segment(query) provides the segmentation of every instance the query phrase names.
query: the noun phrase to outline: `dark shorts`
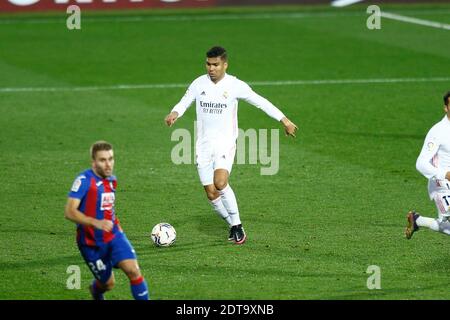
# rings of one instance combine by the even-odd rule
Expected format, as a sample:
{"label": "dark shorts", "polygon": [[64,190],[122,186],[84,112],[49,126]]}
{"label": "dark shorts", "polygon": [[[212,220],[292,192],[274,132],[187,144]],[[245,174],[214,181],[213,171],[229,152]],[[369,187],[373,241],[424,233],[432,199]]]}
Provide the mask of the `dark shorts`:
{"label": "dark shorts", "polygon": [[118,233],[113,240],[106,244],[99,246],[87,246],[78,244],[79,249],[82,256],[96,279],[103,283],[107,282],[111,276],[113,267],[117,269],[117,264],[122,261],[128,259],[137,259],[134,249],[124,233]]}

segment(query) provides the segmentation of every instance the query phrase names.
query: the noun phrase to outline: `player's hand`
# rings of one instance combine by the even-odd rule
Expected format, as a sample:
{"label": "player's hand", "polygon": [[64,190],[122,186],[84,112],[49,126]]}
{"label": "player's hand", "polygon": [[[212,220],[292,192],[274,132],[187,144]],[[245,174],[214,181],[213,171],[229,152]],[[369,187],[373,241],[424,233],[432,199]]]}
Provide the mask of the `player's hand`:
{"label": "player's hand", "polygon": [[103,219],[101,220],[95,220],[94,225],[95,228],[101,230],[108,232],[112,231],[113,227],[113,222],[110,220]]}
{"label": "player's hand", "polygon": [[165,120],[166,124],[170,127],[174,124],[178,117],[178,112],[174,111],[172,112],[166,116]]}
{"label": "player's hand", "polygon": [[285,130],[285,131],[286,136],[291,136],[296,137],[295,133],[298,129],[298,127],[292,122],[287,118],[285,117],[280,121],[283,123]]}

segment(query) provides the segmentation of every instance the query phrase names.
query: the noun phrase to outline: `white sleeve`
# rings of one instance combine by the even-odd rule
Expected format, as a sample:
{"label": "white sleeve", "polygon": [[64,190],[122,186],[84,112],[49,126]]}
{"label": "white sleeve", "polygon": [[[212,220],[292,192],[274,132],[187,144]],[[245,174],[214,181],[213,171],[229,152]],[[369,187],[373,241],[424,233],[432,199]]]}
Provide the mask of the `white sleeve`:
{"label": "white sleeve", "polygon": [[416,167],[418,171],[428,179],[435,178],[439,180],[445,180],[446,171],[442,169],[437,168],[432,164],[432,160],[438,151],[440,146],[439,138],[436,131],[432,129],[427,135],[422,149],[420,154],[416,162]]}
{"label": "white sleeve", "polygon": [[252,90],[249,85],[244,82],[239,80],[239,84],[240,92],[238,98],[242,99],[260,109],[264,111],[268,115],[279,122],[285,115],[275,106],[269,101],[263,97],[259,95]]}
{"label": "white sleeve", "polygon": [[178,117],[181,117],[190,106],[195,99],[194,84],[193,82],[188,88],[185,93],[184,95],[178,103],[172,108],[171,112],[177,111],[176,112],[178,113]]}

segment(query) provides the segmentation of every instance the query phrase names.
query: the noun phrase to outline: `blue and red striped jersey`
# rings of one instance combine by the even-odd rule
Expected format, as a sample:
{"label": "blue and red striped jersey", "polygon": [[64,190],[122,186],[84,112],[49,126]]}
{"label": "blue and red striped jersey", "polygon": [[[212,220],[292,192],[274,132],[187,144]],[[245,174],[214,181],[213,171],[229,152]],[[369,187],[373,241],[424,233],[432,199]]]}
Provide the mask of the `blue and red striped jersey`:
{"label": "blue and red striped jersey", "polygon": [[91,227],[77,224],[77,242],[82,245],[97,246],[110,242],[118,232],[123,232],[118,219],[115,214],[114,206],[115,198],[115,192],[117,185],[117,181],[115,176],[111,176],[105,179],[98,176],[94,173],[92,169],[88,169],[77,176],[68,195],[71,198],[75,198],[81,200],[78,210],[90,217],[100,220],[104,219],[111,220],[114,226],[111,232],[107,232]]}

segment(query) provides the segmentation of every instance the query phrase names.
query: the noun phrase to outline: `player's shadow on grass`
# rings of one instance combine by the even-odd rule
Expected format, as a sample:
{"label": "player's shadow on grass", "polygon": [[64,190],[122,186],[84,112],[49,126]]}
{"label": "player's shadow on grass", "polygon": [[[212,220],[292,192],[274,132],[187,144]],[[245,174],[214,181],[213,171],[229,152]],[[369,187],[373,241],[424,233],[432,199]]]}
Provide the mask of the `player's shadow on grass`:
{"label": "player's shadow on grass", "polygon": [[[225,223],[221,222],[218,218],[218,222],[205,221],[200,219],[196,228],[198,232],[209,238],[205,241],[199,240],[200,236],[194,239],[194,238],[183,237],[181,234],[177,234],[177,239],[175,243],[169,247],[157,247],[152,244],[149,236],[129,237],[138,255],[138,260],[141,256],[143,257],[156,255],[160,256],[166,254],[170,255],[176,252],[191,251],[200,250],[206,248],[231,246],[233,243],[227,240],[227,238],[229,231]],[[151,250],[148,249],[150,245]]]}
{"label": "player's shadow on grass", "polygon": [[211,217],[207,217],[198,220],[197,229],[198,232],[208,236],[213,235],[223,236],[224,240],[225,238],[226,240],[229,233],[229,228],[225,222],[220,220],[220,219],[212,215]]}
{"label": "player's shadow on grass", "polygon": [[[169,247],[157,247],[152,243],[149,232],[148,235],[138,235],[126,234],[138,254],[138,260],[140,256],[150,256],[156,254],[171,254],[175,252],[179,252],[205,248],[228,246],[232,244],[227,238],[229,233],[229,230],[226,223],[222,221],[211,213],[211,215],[205,216],[189,216],[182,218],[172,219],[171,221],[175,227],[181,225],[191,225],[196,231],[197,236],[194,238],[177,231],[177,238],[175,243]],[[207,240],[201,240],[206,236]]]}
{"label": "player's shadow on grass", "polygon": [[187,242],[182,240],[177,240],[177,242],[169,247],[157,247],[152,244],[149,251],[149,244],[143,244],[135,242],[134,247],[138,255],[138,259],[141,257],[157,256],[168,255],[172,255],[177,252],[181,252],[186,251],[194,252],[196,250],[200,250],[204,248],[218,247],[222,247],[231,244],[224,241],[213,241],[215,240],[205,242],[191,241]]}

